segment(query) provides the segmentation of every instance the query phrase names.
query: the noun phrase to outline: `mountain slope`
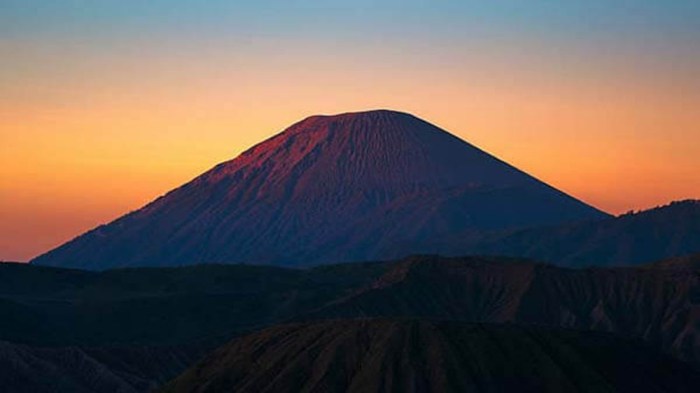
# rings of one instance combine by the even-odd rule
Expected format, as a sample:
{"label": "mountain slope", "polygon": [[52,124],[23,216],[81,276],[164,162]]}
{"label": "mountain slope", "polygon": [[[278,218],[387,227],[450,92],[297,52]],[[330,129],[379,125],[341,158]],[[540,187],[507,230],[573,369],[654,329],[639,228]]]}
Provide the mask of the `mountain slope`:
{"label": "mountain slope", "polygon": [[647,263],[666,258],[682,256],[700,252],[700,200],[685,200],[648,210],[607,219],[562,225],[555,227],[520,230],[510,234],[494,236],[471,245],[467,239],[460,250],[448,250],[450,244],[458,244],[455,239],[449,240],[444,251],[450,254],[461,254],[467,250],[472,253],[526,257],[566,266],[615,266]]}
{"label": "mountain slope", "polygon": [[332,116],[312,116],[245,152],[235,159],[221,164],[190,182],[139,210],[89,232],[35,259],[33,263],[41,265],[101,269],[123,266],[156,266],[200,263],[204,262],[270,264],[294,266],[334,262],[386,259],[434,251],[427,245],[448,234],[524,227],[606,217],[603,213],[554,189],[442,130],[411,115],[389,111],[373,111]]}
{"label": "mountain slope", "polygon": [[558,331],[510,326],[468,325],[457,323],[391,320],[371,320],[341,321],[274,327],[233,341],[215,352],[162,389],[163,392],[380,392],[508,392],[692,392],[700,383],[700,373],[688,365],[660,354],[639,343],[588,332]]}
{"label": "mountain slope", "polygon": [[355,263],[343,265],[323,266],[307,270],[245,265],[205,265],[171,268],[142,268],[93,272],[19,264],[0,264],[0,340],[37,345],[65,346],[144,345],[178,345],[204,341],[218,344],[240,332],[267,326],[313,310],[367,285],[386,271],[388,265],[383,263]]}
{"label": "mountain slope", "polygon": [[393,264],[385,274],[366,287],[306,315],[301,319],[312,320],[331,318],[381,317],[400,317],[459,320],[474,322],[531,324],[544,326],[612,332],[621,336],[640,338],[681,358],[700,363],[700,276],[697,270],[676,270],[663,268],[565,269],[518,260],[479,258],[457,258],[413,257]]}
{"label": "mountain slope", "polygon": [[56,348],[38,348],[0,341],[0,384],[4,393],[46,393],[69,392],[75,393],[108,392],[133,393],[148,392],[176,376],[202,356],[201,351],[182,348],[80,348],[76,347]]}
{"label": "mountain slope", "polygon": [[666,259],[653,263],[646,265],[649,269],[658,269],[660,270],[665,269],[670,270],[691,272],[696,271],[700,271],[700,253],[679,257]]}
{"label": "mountain slope", "polygon": [[208,265],[174,268],[146,268],[93,272],[20,265],[0,266],[0,339],[37,345],[104,345],[108,344],[169,345],[204,341],[217,344],[236,335],[282,322],[364,317],[408,317],[498,323],[507,322],[610,332],[626,337],[638,337],[674,356],[700,364],[700,277],[698,269],[700,257],[672,260],[644,267],[567,269],[516,259],[490,257],[446,258],[424,256],[389,262],[331,265],[302,270],[264,266]]}

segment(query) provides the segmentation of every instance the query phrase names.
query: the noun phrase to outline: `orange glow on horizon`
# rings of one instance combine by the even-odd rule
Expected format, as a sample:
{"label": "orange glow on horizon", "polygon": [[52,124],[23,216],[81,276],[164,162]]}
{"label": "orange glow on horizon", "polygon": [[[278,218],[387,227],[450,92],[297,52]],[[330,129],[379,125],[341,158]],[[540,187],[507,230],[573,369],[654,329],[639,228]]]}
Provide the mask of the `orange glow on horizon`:
{"label": "orange glow on horizon", "polygon": [[[261,62],[222,57],[220,66],[214,68],[184,59],[168,68],[169,58],[153,59],[148,68],[127,62],[105,69],[102,58],[82,72],[64,78],[44,77],[41,64],[3,81],[0,111],[0,259],[27,260],[95,226],[134,209],[307,116],[380,108],[407,111],[443,128],[552,185],[610,213],[652,207],[675,199],[700,198],[700,154],[700,122],[698,81],[687,78],[672,80],[571,67],[572,76],[539,63],[528,66],[519,60],[517,69],[504,59],[497,68],[488,61],[450,59],[434,64],[403,64],[393,57],[374,59],[337,55],[310,59],[321,65],[310,69],[307,61],[290,61],[283,53]],[[72,69],[74,59],[67,58],[65,68]]]}

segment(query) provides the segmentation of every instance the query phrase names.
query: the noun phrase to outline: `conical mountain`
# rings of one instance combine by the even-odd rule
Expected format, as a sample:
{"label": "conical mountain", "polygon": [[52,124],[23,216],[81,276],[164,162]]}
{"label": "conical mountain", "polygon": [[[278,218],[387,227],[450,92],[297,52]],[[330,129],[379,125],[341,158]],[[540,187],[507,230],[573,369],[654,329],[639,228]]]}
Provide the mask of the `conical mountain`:
{"label": "conical mountain", "polygon": [[313,116],[294,124],[286,130],[161,197],[141,209],[91,231],[35,259],[35,264],[96,269],[129,266],[157,266],[215,262],[269,264],[297,266],[332,262],[392,258],[414,253],[438,252],[428,245],[449,234],[525,227],[604,217],[603,213],[547,185],[431,124],[406,113],[379,110],[330,116]]}

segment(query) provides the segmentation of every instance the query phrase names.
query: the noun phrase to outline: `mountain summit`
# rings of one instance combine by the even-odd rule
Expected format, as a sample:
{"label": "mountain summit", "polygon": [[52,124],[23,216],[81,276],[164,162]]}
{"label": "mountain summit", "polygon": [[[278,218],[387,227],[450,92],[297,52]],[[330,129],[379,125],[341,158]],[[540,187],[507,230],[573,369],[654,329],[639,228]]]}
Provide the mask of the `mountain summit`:
{"label": "mountain summit", "polygon": [[297,266],[333,262],[393,258],[413,253],[436,252],[429,245],[447,235],[526,227],[605,217],[603,213],[547,185],[439,128],[409,114],[385,110],[326,116],[312,116],[293,125],[283,132],[255,146],[231,161],[225,162],[138,210],[97,228],[35,259],[34,264],[96,269],[130,266],[155,266],[218,262],[266,264]]}

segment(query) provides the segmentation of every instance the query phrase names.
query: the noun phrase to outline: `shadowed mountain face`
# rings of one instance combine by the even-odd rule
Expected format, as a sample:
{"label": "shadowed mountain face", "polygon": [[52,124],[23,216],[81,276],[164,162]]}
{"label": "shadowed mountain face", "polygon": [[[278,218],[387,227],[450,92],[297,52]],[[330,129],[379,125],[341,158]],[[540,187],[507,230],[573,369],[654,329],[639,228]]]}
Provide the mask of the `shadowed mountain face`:
{"label": "shadowed mountain face", "polygon": [[471,243],[467,240],[456,248],[449,249],[458,243],[453,237],[444,243],[444,253],[460,255],[464,252],[525,257],[551,262],[560,265],[576,267],[596,265],[601,266],[615,266],[647,263],[666,258],[686,255],[700,252],[700,201],[694,200],[674,202],[669,205],[614,218],[563,225],[555,227],[522,230],[507,234],[499,234]]}
{"label": "shadowed mountain face", "polygon": [[661,354],[641,344],[598,333],[549,330],[511,326],[467,325],[459,323],[389,320],[362,320],[358,321],[336,321],[275,327],[237,339],[218,350],[165,387],[164,392],[423,392],[693,392],[700,384],[700,374],[690,366]]}
{"label": "shadowed mountain face", "polygon": [[162,266],[213,262],[267,264],[294,266],[347,261],[385,259],[434,251],[426,245],[449,234],[525,227],[607,217],[603,213],[554,189],[442,130],[410,115],[391,111],[374,111],[333,116],[314,116],[295,124],[282,133],[252,148],[233,160],[219,165],[199,177],[139,210],[89,232],[62,246],[35,259],[33,263],[41,265],[101,269],[123,266]]}
{"label": "shadowed mountain face", "polygon": [[415,257],[396,263],[381,277],[365,288],[309,314],[305,319],[363,317],[402,317],[472,321],[476,322],[529,324],[611,332],[627,337],[639,337],[682,358],[696,362],[700,361],[700,276],[689,258],[674,269],[639,268],[591,269],[576,270],[504,259]]}
{"label": "shadowed mountain face", "polygon": [[267,326],[313,310],[367,285],[386,271],[387,263],[356,263],[343,265],[324,266],[306,270],[244,265],[206,265],[172,268],[144,268],[95,272],[43,267],[20,264],[0,264],[0,339],[34,345],[66,346],[141,345],[172,345],[206,342],[218,344],[241,332]]}
{"label": "shadowed mountain face", "polygon": [[107,392],[134,393],[150,391],[176,376],[200,358],[202,351],[192,349],[160,347],[146,348],[81,348],[77,347],[55,348],[37,348],[0,341],[0,389],[4,393],[48,393],[69,392],[74,393]]}

